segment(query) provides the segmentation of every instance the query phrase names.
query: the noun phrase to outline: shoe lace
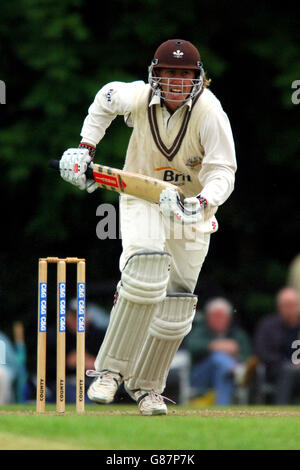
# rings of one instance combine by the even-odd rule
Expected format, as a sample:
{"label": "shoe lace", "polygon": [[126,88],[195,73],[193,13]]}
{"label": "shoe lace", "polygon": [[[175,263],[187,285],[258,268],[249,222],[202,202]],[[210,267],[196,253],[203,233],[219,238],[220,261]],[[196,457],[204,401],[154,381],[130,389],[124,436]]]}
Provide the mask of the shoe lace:
{"label": "shoe lace", "polygon": [[151,390],[152,391],[148,392],[148,395],[153,402],[160,403],[158,404],[164,403],[164,400],[166,400],[174,404],[176,404],[176,402],[172,400],[171,399]]}
{"label": "shoe lace", "polygon": [[105,385],[111,385],[112,381],[120,374],[113,374],[112,372],[108,371],[101,371],[91,370],[87,370],[86,373],[87,376],[90,377],[100,378],[102,384]]}

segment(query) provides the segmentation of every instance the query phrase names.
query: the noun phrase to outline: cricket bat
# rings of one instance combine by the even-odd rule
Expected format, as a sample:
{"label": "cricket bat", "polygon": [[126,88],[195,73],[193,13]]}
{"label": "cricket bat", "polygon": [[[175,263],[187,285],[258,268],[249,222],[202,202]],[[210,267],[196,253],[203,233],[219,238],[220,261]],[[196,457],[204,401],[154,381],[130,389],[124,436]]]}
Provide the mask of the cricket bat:
{"label": "cricket bat", "polygon": [[[88,167],[86,173],[87,179],[94,179],[99,188],[105,189],[134,196],[153,203],[159,203],[161,193],[164,189],[169,188],[176,190],[179,198],[179,202],[183,203],[185,197],[182,191],[176,186],[170,183],[151,177],[136,173],[109,167],[95,163],[92,168]],[[59,170],[59,160],[49,160],[49,167]]]}

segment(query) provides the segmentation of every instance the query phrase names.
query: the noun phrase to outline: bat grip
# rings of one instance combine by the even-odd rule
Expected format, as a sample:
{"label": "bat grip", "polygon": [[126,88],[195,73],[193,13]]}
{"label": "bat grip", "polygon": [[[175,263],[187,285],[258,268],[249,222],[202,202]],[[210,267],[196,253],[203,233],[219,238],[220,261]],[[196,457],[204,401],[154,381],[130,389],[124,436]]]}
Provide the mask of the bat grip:
{"label": "bat grip", "polygon": [[[60,163],[59,160],[50,160],[49,163],[49,167],[53,168],[54,169],[59,171],[60,168],[59,163]],[[92,168],[88,167],[85,173],[87,179],[94,179],[93,170]]]}

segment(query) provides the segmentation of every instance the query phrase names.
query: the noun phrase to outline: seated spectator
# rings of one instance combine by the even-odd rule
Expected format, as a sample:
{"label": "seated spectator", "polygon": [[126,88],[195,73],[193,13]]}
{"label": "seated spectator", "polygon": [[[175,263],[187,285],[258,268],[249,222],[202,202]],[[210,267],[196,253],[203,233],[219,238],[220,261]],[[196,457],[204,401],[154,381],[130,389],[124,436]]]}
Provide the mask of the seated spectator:
{"label": "seated spectator", "polygon": [[295,340],[300,339],[300,296],[298,291],[291,287],[285,287],[278,292],[276,299],[277,312],[265,318],[259,323],[255,336],[255,352],[259,359],[266,366],[266,380],[276,385],[276,395],[275,399],[276,403],[281,405],[290,404],[298,385],[298,395],[300,395],[300,366],[292,363],[292,355],[294,351],[292,344]]}
{"label": "seated spectator", "polygon": [[15,399],[13,386],[17,375],[17,370],[18,366],[17,363],[16,354],[12,343],[9,339],[4,333],[0,332],[0,405],[6,404],[11,402]]}
{"label": "seated spectator", "polygon": [[186,345],[191,354],[192,358],[191,386],[198,390],[199,395],[203,395],[210,389],[214,389],[216,394],[216,405],[228,405],[232,404],[235,387],[235,377],[237,372],[241,370],[243,365],[251,353],[251,346],[247,334],[240,328],[232,323],[232,306],[225,298],[215,298],[207,303],[205,307],[205,319],[201,319],[198,324],[194,325],[191,333],[187,336]]}
{"label": "seated spectator", "polygon": [[[66,403],[75,403],[76,399],[76,344],[77,322],[77,301],[71,300],[66,313]],[[47,390],[47,401],[51,402],[55,402],[56,398],[56,340],[57,336],[56,331],[56,326],[48,327],[47,338]],[[85,369],[94,369],[94,362],[98,352],[99,345],[104,340],[105,330],[97,327],[89,320],[89,308],[87,304],[86,328],[85,337]],[[93,379],[86,377],[86,388],[88,388],[89,384]],[[91,403],[87,396],[86,397],[86,402]]]}

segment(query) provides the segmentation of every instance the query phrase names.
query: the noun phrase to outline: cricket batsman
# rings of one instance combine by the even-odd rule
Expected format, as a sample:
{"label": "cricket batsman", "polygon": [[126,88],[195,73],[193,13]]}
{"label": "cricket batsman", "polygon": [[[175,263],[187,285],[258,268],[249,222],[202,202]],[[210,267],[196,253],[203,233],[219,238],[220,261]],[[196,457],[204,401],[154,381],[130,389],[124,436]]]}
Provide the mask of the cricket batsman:
{"label": "cricket batsman", "polygon": [[[167,414],[167,406],[162,395],[172,361],[183,339],[191,331],[197,300],[194,291],[201,268],[209,248],[210,235],[218,230],[218,224],[215,215],[217,208],[225,202],[233,191],[236,167],[235,147],[229,120],[218,99],[208,88],[209,84],[197,48],[187,40],[170,39],[159,46],[150,65],[148,83],[137,81],[131,83],[111,82],[100,89],[90,107],[82,127],[79,147],[66,150],[60,161],[60,174],[63,179],[90,193],[97,188],[96,182],[85,177],[86,166],[92,166],[98,144],[116,115],[123,115],[127,126],[133,128],[123,169],[170,182],[180,187],[185,196],[184,204],[178,209],[176,190],[169,188],[162,190],[159,205],[125,194],[120,194],[120,217],[123,249],[120,259],[120,278],[105,338],[95,361],[95,370],[86,372],[95,378],[88,390],[89,398],[98,403],[111,403],[119,386],[124,382],[125,390],[137,404],[141,415]],[[183,228],[179,236],[178,227]]]}

